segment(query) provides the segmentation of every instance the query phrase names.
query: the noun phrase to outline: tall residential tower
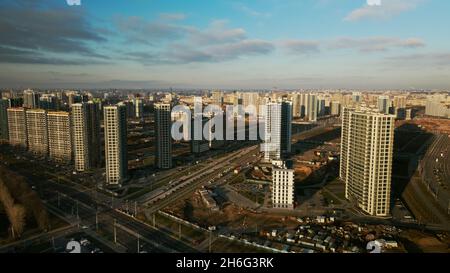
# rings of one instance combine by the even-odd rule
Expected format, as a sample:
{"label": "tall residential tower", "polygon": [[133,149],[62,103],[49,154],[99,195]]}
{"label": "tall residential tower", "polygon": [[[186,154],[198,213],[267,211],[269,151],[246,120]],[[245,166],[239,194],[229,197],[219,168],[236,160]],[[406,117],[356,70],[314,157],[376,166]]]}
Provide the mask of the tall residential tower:
{"label": "tall residential tower", "polygon": [[373,216],[387,216],[390,211],[391,179],[393,150],[394,128],[395,116],[380,113],[376,110],[361,110],[344,108],[342,119],[341,162],[340,167],[340,177],[346,185],[345,190],[346,198],[354,203],[365,212]]}
{"label": "tall residential tower", "polygon": [[159,103],[155,105],[155,120],[156,142],[156,166],[161,169],[168,169],[172,168],[172,148],[171,125],[171,105],[168,103]]}
{"label": "tall residential tower", "polygon": [[106,182],[107,186],[121,186],[122,182],[127,176],[128,169],[127,150],[127,127],[126,106],[120,103],[116,105],[107,106],[103,108],[104,112],[105,151],[106,167]]}

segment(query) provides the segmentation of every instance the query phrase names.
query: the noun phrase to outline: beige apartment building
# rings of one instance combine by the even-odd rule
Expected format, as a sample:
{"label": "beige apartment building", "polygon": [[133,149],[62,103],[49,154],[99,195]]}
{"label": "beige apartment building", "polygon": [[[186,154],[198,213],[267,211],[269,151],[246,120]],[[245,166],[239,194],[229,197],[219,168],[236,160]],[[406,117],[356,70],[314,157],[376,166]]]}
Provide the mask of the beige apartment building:
{"label": "beige apartment building", "polygon": [[340,177],[345,184],[345,195],[347,199],[353,202],[361,209],[368,214],[374,216],[387,216],[390,212],[391,180],[395,116],[380,113],[376,110],[368,109],[360,109],[344,108],[342,118],[341,160],[340,171]]}
{"label": "beige apartment building", "polygon": [[48,155],[48,142],[47,119],[47,111],[40,109],[26,109],[26,123],[27,131],[28,147],[30,151],[38,155]]}
{"label": "beige apartment building", "polygon": [[47,115],[48,130],[49,148],[49,153],[50,157],[56,161],[63,163],[68,163],[72,161],[72,146],[71,125],[70,114],[67,112],[49,112]]}
{"label": "beige apartment building", "polygon": [[7,111],[8,129],[9,137],[9,141],[10,145],[19,146],[27,149],[27,133],[25,108],[8,108]]}

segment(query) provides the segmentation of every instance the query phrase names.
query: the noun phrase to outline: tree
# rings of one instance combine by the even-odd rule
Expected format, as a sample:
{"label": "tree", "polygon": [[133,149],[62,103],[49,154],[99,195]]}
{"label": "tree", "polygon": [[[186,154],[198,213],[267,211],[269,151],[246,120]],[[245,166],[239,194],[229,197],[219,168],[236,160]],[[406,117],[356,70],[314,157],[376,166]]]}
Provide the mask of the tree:
{"label": "tree", "polygon": [[8,188],[6,186],[0,178],[0,201],[3,205],[9,221],[11,225],[12,237],[16,238],[20,237],[24,230],[26,222],[25,218],[26,216],[26,210],[22,205],[15,203],[13,198],[9,192]]}

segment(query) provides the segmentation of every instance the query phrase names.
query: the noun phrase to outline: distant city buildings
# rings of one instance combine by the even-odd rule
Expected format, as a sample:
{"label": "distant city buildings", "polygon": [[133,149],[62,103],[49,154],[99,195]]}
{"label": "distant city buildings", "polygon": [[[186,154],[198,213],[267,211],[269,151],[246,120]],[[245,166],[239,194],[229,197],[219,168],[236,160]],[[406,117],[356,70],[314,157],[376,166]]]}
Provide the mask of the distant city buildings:
{"label": "distant city buildings", "polygon": [[143,118],[144,107],[143,106],[143,100],[139,98],[135,98],[133,99],[134,111],[134,117],[137,118]]}
{"label": "distant city buildings", "polygon": [[395,116],[375,112],[371,110],[360,110],[348,108],[344,108],[342,120],[341,160],[340,169],[340,176],[345,184],[345,194],[346,198],[353,202],[362,210],[372,216],[387,216],[390,212],[391,180]]}
{"label": "distant city buildings", "polygon": [[70,107],[74,104],[83,102],[83,99],[81,95],[74,91],[68,91],[70,92],[66,92],[68,107]]}
{"label": "distant city buildings", "polygon": [[278,166],[274,165],[272,172],[272,202],[273,208],[288,209],[294,209],[294,169],[287,169],[284,163]]}
{"label": "distant city buildings", "polygon": [[302,104],[301,99],[302,94],[297,92],[296,92],[291,95],[292,101],[292,107],[293,117],[295,118],[297,118],[301,117],[301,108]]}
{"label": "distant city buildings", "polygon": [[308,94],[306,100],[306,108],[305,113],[306,111],[306,117],[308,121],[312,122],[316,122],[317,120],[318,110],[318,106],[317,95],[315,94]]}
{"label": "distant city buildings", "polygon": [[107,186],[120,186],[126,178],[128,173],[127,140],[127,125],[126,108],[124,104],[120,103],[116,105],[105,106],[103,109],[104,113],[104,124],[105,146],[106,174],[106,182]]}
{"label": "distant city buildings", "polygon": [[224,93],[221,91],[213,91],[212,94],[212,103],[219,106],[222,106],[224,102]]}
{"label": "distant city buildings", "polygon": [[[201,154],[209,150],[210,149],[209,142],[204,136],[203,133],[203,129],[209,120],[207,117],[204,117],[200,114],[197,118],[201,119],[200,128],[197,128],[198,125],[195,121],[195,116],[192,120],[190,124],[191,124],[191,152],[194,154]],[[196,139],[196,135],[195,132],[197,129],[200,134],[202,135],[198,136],[201,139]]]}
{"label": "distant city buildings", "polygon": [[44,94],[40,96],[39,101],[39,108],[47,110],[52,110],[54,111],[59,110],[59,101],[57,97],[53,94]]}
{"label": "distant city buildings", "polygon": [[255,92],[245,92],[243,93],[242,94],[242,101],[244,109],[245,111],[248,106],[254,106],[256,111],[258,112],[259,104],[259,93]]}
{"label": "distant city buildings", "polygon": [[390,109],[391,103],[390,98],[387,96],[380,96],[378,99],[378,109],[380,113],[388,114],[390,113]]}
{"label": "distant city buildings", "polygon": [[425,107],[425,114],[429,116],[439,117],[446,118],[450,118],[450,97],[446,95],[432,95],[427,98],[427,99]]}
{"label": "distant city buildings", "polygon": [[167,169],[172,168],[172,147],[171,124],[171,104],[167,103],[156,103],[155,106],[155,121],[156,143],[156,166],[161,169]]}
{"label": "distant city buildings", "polygon": [[28,89],[23,92],[23,107],[26,108],[32,109],[34,108],[38,108],[39,106],[39,100],[40,96],[39,93],[29,89]]}
{"label": "distant city buildings", "polygon": [[352,102],[357,104],[361,102],[362,100],[362,93],[360,92],[353,92],[351,96],[351,98]]}
{"label": "distant city buildings", "polygon": [[335,116],[339,116],[341,112],[341,106],[340,102],[336,101],[332,101],[330,104],[330,109],[331,115]]}

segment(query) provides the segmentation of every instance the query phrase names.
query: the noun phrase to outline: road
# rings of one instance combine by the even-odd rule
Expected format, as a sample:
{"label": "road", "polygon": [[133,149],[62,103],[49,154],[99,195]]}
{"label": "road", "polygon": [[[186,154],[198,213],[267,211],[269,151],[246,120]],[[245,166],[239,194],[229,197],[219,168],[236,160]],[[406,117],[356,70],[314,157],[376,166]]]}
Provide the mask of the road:
{"label": "road", "polygon": [[446,211],[448,216],[450,216],[450,138],[446,135],[438,135],[426,154],[422,161],[423,173],[422,177],[426,186],[444,211]]}
{"label": "road", "polygon": [[190,195],[203,186],[210,184],[216,184],[223,183],[225,179],[219,179],[222,175],[233,171],[235,166],[244,166],[246,167],[260,159],[256,156],[259,152],[259,145],[249,147],[226,156],[218,161],[212,161],[208,163],[208,165],[185,179],[181,179],[179,183],[174,185],[171,190],[145,201],[146,206],[145,211],[146,215],[150,215],[161,209],[166,207],[182,198]]}

